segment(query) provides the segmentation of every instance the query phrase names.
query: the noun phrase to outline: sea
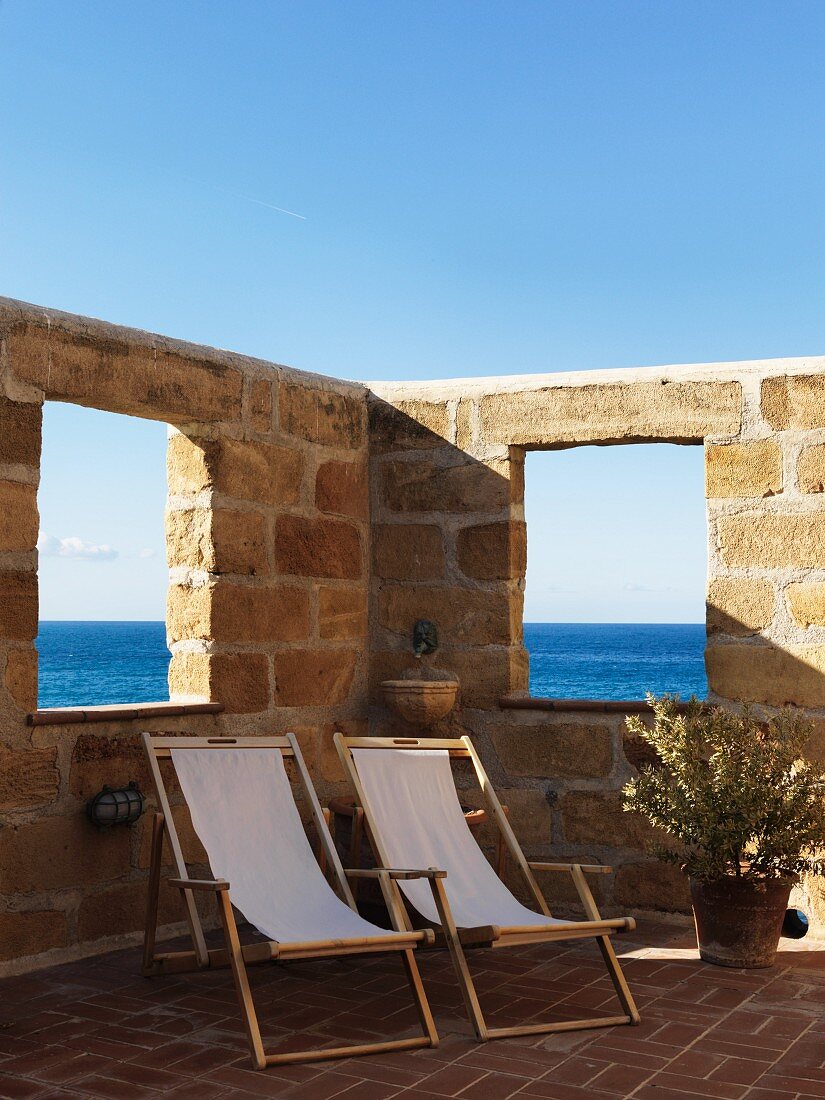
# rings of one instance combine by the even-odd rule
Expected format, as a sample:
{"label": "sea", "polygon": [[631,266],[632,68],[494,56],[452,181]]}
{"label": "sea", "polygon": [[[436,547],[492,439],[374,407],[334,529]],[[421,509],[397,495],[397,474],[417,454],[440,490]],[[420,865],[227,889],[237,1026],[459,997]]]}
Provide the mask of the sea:
{"label": "sea", "polygon": [[[530,656],[530,692],[535,696],[613,700],[642,699],[649,690],[658,695],[666,692],[704,698],[707,692],[703,655],[705,640],[705,624],[622,624],[524,623],[525,644]],[[40,708],[163,701],[168,698],[167,673],[169,661],[164,622],[93,622],[41,621],[37,643],[39,651],[39,704]]]}

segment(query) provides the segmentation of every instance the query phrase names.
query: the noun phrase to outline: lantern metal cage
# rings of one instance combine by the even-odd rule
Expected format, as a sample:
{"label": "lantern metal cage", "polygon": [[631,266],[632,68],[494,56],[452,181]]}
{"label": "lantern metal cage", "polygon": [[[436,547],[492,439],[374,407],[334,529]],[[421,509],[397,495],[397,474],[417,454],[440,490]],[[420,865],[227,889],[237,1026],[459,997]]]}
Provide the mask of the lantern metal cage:
{"label": "lantern metal cage", "polygon": [[143,812],[146,799],[134,781],[130,781],[127,787],[114,789],[106,785],[87,803],[87,814],[91,822],[102,829],[117,824],[131,824],[137,821]]}

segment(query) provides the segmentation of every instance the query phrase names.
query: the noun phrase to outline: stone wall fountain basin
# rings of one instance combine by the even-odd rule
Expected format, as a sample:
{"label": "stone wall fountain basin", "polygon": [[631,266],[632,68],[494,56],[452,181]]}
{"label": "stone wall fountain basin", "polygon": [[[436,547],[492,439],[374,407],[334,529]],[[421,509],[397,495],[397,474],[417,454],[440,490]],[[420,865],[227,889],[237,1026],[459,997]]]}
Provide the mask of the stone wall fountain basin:
{"label": "stone wall fountain basin", "polygon": [[389,709],[411,724],[426,727],[433,725],[448,714],[454,707],[459,683],[454,680],[400,679],[383,681],[381,685],[385,701]]}

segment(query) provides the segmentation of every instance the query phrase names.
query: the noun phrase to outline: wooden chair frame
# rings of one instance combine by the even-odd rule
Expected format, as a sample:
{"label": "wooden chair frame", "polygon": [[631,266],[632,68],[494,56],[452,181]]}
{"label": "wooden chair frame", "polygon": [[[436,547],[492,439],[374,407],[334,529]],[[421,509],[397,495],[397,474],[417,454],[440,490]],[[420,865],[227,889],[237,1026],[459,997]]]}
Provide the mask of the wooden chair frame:
{"label": "wooden chair frame", "polygon": [[[278,1064],[325,1060],[438,1045],[438,1036],[414,956],[417,946],[435,942],[432,930],[412,931],[404,922],[404,916],[391,889],[395,878],[428,878],[432,886],[445,874],[433,869],[425,871],[379,868],[367,871],[344,871],[294,734],[277,737],[217,737],[159,736],[142,734],[160,812],[154,815],[142,972],[146,977],[230,966],[254,1068],[261,1069]],[[194,880],[188,874],[158,761],[171,758],[171,749],[217,749],[226,748],[272,748],[294,761],[320,843],[325,864],[341,898],[357,912],[347,877],[377,877],[395,928],[394,933],[360,938],[299,942],[267,941],[241,946],[230,896],[230,883],[225,880]],[[420,1037],[295,1052],[269,1053],[265,1052],[245,966],[250,963],[389,953],[400,953],[422,1029]],[[168,842],[177,876],[167,882],[180,892],[193,945],[192,950],[160,953],[155,951],[164,836]],[[215,893],[226,946],[216,950],[207,947],[194,893],[203,891]]]}
{"label": "wooden chair frame", "polygon": [[[633,918],[602,918],[586,880],[586,874],[611,874],[612,868],[600,865],[529,862],[525,857],[502,806],[470,739],[353,737],[336,732],[334,742],[357,798],[364,811],[370,840],[379,863],[386,864],[386,852],[352,755],[352,749],[389,748],[402,751],[416,749],[446,749],[452,758],[471,759],[489,813],[509,853],[519,870],[539,911],[551,918],[550,910],[534,875],[534,871],[570,873],[587,917],[586,921],[571,921],[542,928],[533,926],[507,927],[492,926],[482,929],[457,929],[449,904],[449,888],[440,880],[431,883],[444,937],[452,958],[467,1011],[478,1040],[640,1023],[640,1016],[610,940],[611,934],[635,929]],[[596,940],[624,1014],[598,1018],[491,1028],[485,1021],[463,949],[463,944],[498,948],[568,940],[591,937]],[[406,915],[406,928],[412,928],[406,904],[394,882],[392,886]]]}

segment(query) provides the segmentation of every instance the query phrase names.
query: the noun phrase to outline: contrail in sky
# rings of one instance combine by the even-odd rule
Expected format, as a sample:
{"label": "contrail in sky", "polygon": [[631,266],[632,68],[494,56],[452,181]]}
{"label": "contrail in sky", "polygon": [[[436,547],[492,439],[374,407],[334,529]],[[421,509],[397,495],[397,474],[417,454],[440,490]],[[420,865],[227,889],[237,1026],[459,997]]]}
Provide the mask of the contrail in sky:
{"label": "contrail in sky", "polygon": [[266,202],[262,199],[253,199],[251,195],[241,195],[240,191],[230,191],[225,187],[221,187],[221,191],[227,191],[227,195],[233,195],[240,199],[245,199],[249,202],[257,202],[257,205],[266,207],[271,210],[276,210],[280,213],[288,213],[290,218],[300,218],[301,222],[307,220],[302,213],[296,213],[295,210],[288,210],[283,207],[276,207],[270,202]]}
{"label": "contrail in sky", "polygon": [[243,199],[247,202],[253,202],[257,206],[265,206],[267,210],[276,210],[280,213],[288,213],[290,218],[297,218],[301,221],[307,220],[302,213],[296,213],[295,210],[287,210],[286,207],[276,207],[274,202],[266,202],[262,199],[255,199],[250,195],[244,195],[239,191],[234,191],[227,187],[223,187],[219,184],[210,184],[201,179],[197,179],[193,176],[186,176],[195,184],[199,184],[202,186],[212,187],[219,191],[223,191],[223,195],[231,195],[235,198],[239,199]]}

